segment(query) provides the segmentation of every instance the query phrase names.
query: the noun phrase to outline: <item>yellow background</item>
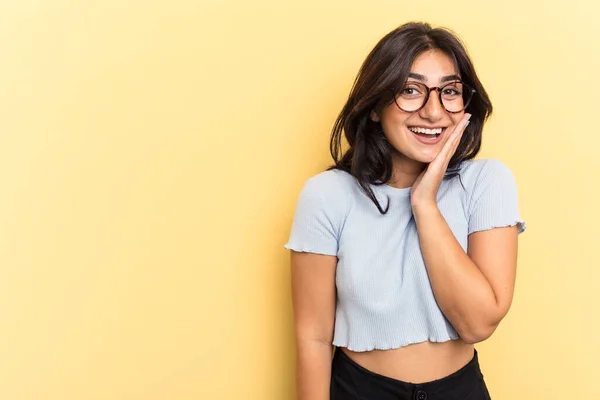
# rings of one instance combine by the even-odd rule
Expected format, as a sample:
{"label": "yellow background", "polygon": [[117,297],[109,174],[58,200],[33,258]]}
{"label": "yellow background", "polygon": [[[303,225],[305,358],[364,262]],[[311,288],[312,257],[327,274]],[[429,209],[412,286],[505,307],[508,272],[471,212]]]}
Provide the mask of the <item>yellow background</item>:
{"label": "yellow background", "polygon": [[0,400],[233,399],[281,400],[293,398],[293,337],[286,241],[298,192],[305,179],[329,165],[328,134],[363,59],[379,38],[403,22],[414,19],[450,26],[464,39],[497,111],[485,132],[482,157],[499,157],[512,168],[520,188],[521,210],[529,229],[521,238],[518,282],[512,311],[491,340],[479,346],[484,372],[494,400],[598,398],[600,264],[598,260],[600,213],[598,205],[600,28],[595,19],[600,11],[596,1],[328,1],[147,1],[1,0],[0,11]]}

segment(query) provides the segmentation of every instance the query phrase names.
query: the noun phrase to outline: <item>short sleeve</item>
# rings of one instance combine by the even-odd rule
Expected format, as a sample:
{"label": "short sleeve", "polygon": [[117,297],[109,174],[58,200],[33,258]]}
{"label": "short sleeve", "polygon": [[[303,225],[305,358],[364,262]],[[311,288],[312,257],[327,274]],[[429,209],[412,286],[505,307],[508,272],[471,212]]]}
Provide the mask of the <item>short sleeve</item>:
{"label": "short sleeve", "polygon": [[518,201],[517,185],[514,176],[508,167],[499,160],[489,159],[483,164],[475,182],[469,205],[469,234],[478,231],[517,225],[519,234],[525,231],[526,226],[520,215]]}
{"label": "short sleeve", "polygon": [[340,229],[339,216],[341,210],[335,205],[335,199],[326,200],[325,192],[330,192],[330,188],[325,187],[323,183],[313,177],[306,182],[299,196],[297,203],[289,240],[284,247],[298,252],[307,252],[326,255],[337,255]]}

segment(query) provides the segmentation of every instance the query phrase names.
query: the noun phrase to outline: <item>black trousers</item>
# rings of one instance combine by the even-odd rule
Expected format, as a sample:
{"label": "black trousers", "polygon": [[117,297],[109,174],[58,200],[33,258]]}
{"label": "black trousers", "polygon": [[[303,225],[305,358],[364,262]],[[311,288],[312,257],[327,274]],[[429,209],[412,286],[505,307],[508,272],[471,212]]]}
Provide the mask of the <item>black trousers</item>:
{"label": "black trousers", "polygon": [[332,365],[331,390],[330,400],[491,400],[479,364],[476,350],[473,359],[459,370],[446,377],[434,381],[417,384],[405,382],[377,374],[362,367],[337,348],[334,355]]}

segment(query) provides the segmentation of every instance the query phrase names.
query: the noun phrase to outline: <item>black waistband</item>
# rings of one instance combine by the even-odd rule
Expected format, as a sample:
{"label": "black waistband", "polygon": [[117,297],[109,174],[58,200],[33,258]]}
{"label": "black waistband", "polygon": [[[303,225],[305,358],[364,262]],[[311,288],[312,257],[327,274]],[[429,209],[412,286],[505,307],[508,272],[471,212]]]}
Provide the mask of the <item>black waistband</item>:
{"label": "black waistband", "polygon": [[456,393],[458,395],[468,390],[475,385],[479,385],[483,378],[479,364],[477,351],[475,349],[473,358],[465,365],[461,368],[448,376],[433,381],[422,383],[411,383],[384,376],[368,370],[357,363],[347,356],[341,349],[337,348],[334,355],[332,370],[332,378],[350,385],[356,385],[361,387],[360,390],[371,388],[375,390],[388,392],[397,396],[406,395],[411,396],[416,392],[421,391],[429,394],[429,398],[442,394],[446,396]]}

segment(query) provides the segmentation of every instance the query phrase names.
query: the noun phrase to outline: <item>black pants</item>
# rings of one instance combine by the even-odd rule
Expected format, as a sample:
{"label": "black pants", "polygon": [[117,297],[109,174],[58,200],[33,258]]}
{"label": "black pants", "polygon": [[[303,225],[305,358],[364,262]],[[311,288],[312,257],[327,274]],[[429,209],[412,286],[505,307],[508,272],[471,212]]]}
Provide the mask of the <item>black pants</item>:
{"label": "black pants", "polygon": [[331,384],[331,400],[491,400],[481,372],[476,351],[472,360],[458,371],[442,379],[419,384],[408,383],[377,374],[364,368],[352,360],[337,347],[333,358]]}

